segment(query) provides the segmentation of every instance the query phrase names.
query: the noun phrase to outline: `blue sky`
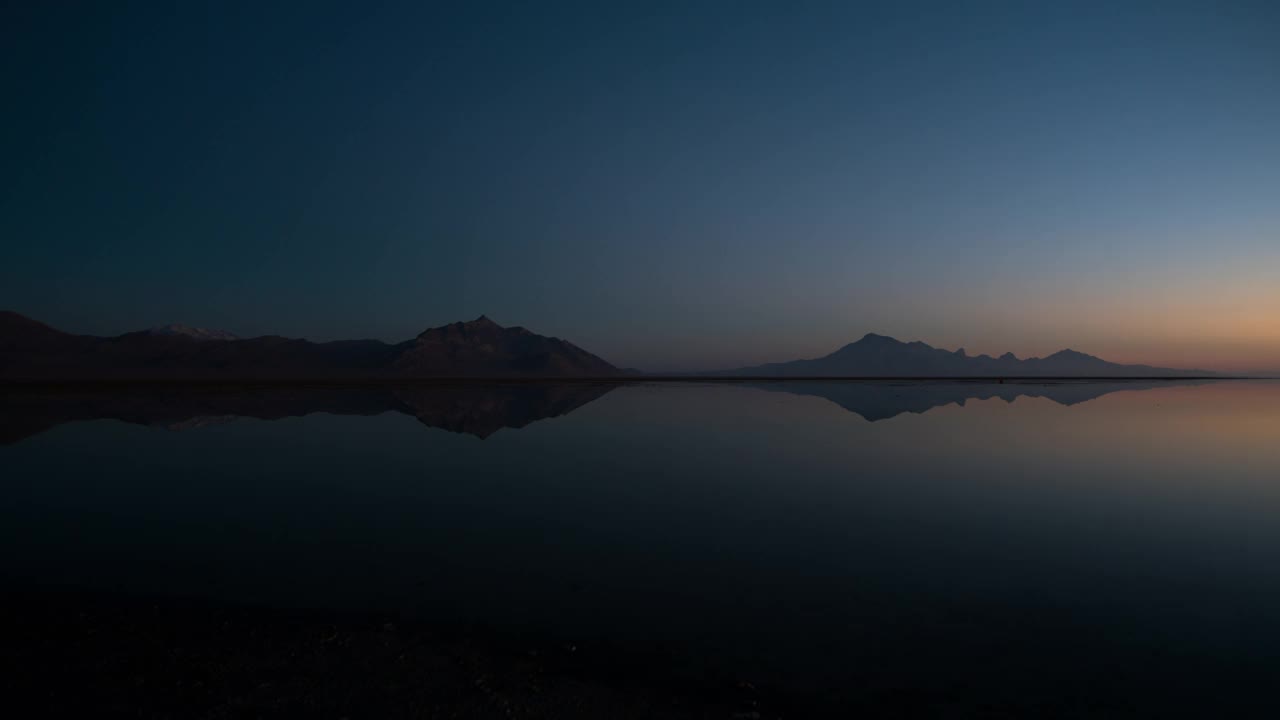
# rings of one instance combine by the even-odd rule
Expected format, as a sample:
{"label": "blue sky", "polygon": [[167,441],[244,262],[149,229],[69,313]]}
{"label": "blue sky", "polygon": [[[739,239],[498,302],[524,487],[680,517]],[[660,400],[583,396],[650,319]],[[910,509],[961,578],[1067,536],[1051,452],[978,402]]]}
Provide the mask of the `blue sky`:
{"label": "blue sky", "polygon": [[30,4],[0,11],[3,167],[0,182],[0,304],[71,331],[108,334],[169,322],[322,339],[353,337],[408,338],[428,326],[481,315],[571,340],[619,364],[657,370],[709,368],[820,355],[871,331],[972,352],[1043,354],[1068,346],[1118,360],[1236,369],[1280,367],[1280,6],[1266,2],[1052,3],[656,2],[634,3],[297,3],[213,3]]}

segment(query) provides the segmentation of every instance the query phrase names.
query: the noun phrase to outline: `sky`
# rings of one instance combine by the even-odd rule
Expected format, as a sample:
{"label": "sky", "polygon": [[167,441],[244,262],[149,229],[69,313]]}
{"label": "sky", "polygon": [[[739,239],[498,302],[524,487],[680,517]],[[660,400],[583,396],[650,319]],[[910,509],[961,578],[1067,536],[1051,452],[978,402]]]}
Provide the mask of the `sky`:
{"label": "sky", "polygon": [[429,327],[480,316],[565,338],[621,366],[657,371],[700,370],[823,355],[870,332],[976,353],[1043,355],[1068,347],[1116,361],[1236,371],[1280,368],[1280,2],[753,2],[543,2],[7,3],[0,10],[0,305],[74,333],[113,334],[175,322],[253,335],[404,340]]}

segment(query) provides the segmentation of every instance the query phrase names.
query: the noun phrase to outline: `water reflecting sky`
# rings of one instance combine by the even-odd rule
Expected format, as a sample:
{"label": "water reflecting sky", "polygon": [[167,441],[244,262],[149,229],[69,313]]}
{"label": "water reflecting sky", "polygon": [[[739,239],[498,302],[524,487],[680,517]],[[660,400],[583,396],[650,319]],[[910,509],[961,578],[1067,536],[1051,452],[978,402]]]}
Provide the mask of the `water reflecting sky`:
{"label": "water reflecting sky", "polygon": [[663,649],[681,657],[796,686],[900,688],[936,692],[983,688],[1056,702],[1065,694],[1103,703],[1169,702],[1198,693],[1242,704],[1280,662],[1280,382],[1232,381],[1188,384],[771,384],[423,388],[309,396],[301,390],[179,393],[5,395],[0,463],[7,488],[0,501],[5,582],[175,594],[288,607],[380,608],[445,622],[465,621]]}

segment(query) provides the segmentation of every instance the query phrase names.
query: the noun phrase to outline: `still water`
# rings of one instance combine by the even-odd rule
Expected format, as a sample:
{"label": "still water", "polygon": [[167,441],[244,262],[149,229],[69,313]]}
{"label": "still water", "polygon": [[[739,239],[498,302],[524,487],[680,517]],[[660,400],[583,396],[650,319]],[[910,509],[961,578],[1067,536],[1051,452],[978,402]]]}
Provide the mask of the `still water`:
{"label": "still water", "polygon": [[1116,712],[1213,706],[1225,715],[1261,715],[1280,672],[1280,384],[1263,380],[1191,383],[867,383],[476,385],[459,386],[5,391],[0,409],[0,538],[5,586],[74,588],[178,596],[271,607],[387,610],[433,622],[464,623],[665,653],[691,667],[705,666],[797,691],[1019,698],[1021,707],[1069,703]]}

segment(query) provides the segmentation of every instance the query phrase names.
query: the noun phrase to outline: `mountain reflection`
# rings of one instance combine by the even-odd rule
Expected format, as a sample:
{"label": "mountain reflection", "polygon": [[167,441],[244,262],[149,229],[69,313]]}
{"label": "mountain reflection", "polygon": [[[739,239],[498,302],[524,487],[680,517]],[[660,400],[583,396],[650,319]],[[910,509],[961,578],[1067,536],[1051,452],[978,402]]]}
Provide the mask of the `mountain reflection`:
{"label": "mountain reflection", "polygon": [[[123,387],[100,386],[7,388],[0,396],[0,444],[11,444],[69,422],[109,419],[179,431],[228,422],[243,417],[271,420],[321,413],[370,416],[390,412],[404,413],[431,427],[486,438],[505,428],[522,428],[540,420],[568,414],[626,383],[616,382],[497,382],[445,384],[262,385],[216,386],[155,384]],[[975,399],[1001,398],[1010,403],[1019,396],[1047,398],[1069,406],[1122,390],[1137,391],[1159,387],[1206,384],[1212,380],[1164,381],[1017,381],[1000,384],[981,381],[819,381],[790,380],[775,382],[746,382],[742,385],[763,390],[824,398],[872,422]]]}
{"label": "mountain reflection", "polygon": [[610,392],[618,383],[519,383],[317,386],[291,385],[201,386],[161,385],[120,388],[12,388],[0,395],[0,444],[11,444],[65,423],[106,418],[178,431],[231,421],[241,417],[271,420],[321,413],[371,416],[393,411],[406,414],[431,427],[486,438],[504,428],[521,428],[537,421],[566,414]]}
{"label": "mountain reflection", "polygon": [[963,406],[966,401],[999,398],[1011,403],[1018,397],[1046,398],[1067,406],[1089,401],[1117,391],[1138,391],[1164,387],[1198,385],[1214,382],[1210,380],[1165,381],[1117,380],[1113,381],[1016,381],[996,384],[986,381],[892,381],[811,382],[798,381],[751,383],[752,387],[772,391],[824,398],[871,422],[889,419],[904,413],[922,414],[933,408],[951,404]]}

